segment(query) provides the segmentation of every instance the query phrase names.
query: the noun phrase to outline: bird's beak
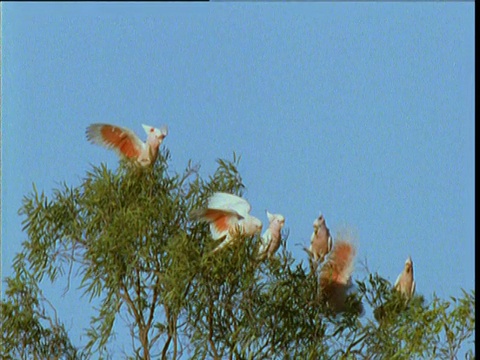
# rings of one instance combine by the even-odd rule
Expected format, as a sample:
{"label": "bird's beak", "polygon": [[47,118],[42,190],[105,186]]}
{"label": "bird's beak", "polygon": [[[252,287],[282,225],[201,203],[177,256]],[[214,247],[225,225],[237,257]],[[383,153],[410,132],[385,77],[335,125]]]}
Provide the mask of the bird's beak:
{"label": "bird's beak", "polygon": [[167,125],[163,125],[160,129],[160,130],[163,135],[163,137],[166,137],[168,133],[168,129]]}

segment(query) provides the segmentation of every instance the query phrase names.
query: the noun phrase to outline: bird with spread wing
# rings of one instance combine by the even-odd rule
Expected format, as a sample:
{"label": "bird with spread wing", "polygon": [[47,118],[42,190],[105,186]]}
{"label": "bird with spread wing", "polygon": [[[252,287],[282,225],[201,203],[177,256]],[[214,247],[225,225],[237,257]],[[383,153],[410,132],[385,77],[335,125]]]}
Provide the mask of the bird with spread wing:
{"label": "bird with spread wing", "polygon": [[159,147],[167,135],[168,131],[167,126],[163,126],[159,129],[148,125],[142,125],[147,135],[146,142],[141,141],[139,137],[132,131],[126,128],[114,125],[98,123],[90,125],[86,131],[87,138],[90,142],[113,150],[120,156],[137,162],[143,166],[147,166],[153,164],[157,158]]}
{"label": "bird with spread wing", "polygon": [[208,222],[210,225],[210,230],[214,240],[223,240],[212,252],[216,252],[229,244],[240,235],[245,236],[252,236],[262,231],[262,222],[257,218],[249,214],[251,210],[251,205],[244,199],[235,195],[223,192],[216,192],[208,199],[208,203],[205,208],[193,210],[190,215],[194,219]]}

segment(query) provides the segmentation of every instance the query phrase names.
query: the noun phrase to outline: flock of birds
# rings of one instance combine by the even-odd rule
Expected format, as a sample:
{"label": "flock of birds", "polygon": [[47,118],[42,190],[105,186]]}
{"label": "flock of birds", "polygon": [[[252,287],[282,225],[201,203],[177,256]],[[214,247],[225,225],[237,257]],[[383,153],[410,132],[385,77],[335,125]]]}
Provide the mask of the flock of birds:
{"label": "flock of birds", "polygon": [[[337,240],[334,244],[324,217],[321,213],[314,221],[313,226],[314,230],[310,240],[309,254],[315,270],[319,264],[323,264],[320,270],[319,277],[320,286],[330,305],[340,311],[344,308],[347,290],[351,281],[355,252],[355,247],[350,242],[343,240]],[[239,238],[253,236],[260,233],[262,229],[262,222],[250,214],[251,206],[246,200],[236,195],[223,192],[216,192],[208,200],[206,207],[193,210],[190,215],[193,219],[209,223],[212,238],[222,242],[212,251],[216,253]],[[158,155],[159,148],[168,132],[167,126],[157,128],[150,126],[142,125],[147,135],[146,142],[141,141],[134,132],[126,128],[114,125],[97,123],[89,126],[86,132],[87,138],[90,142],[114,150],[120,157],[128,159],[142,166],[148,166],[153,165]],[[267,211],[269,226],[262,236],[258,253],[258,260],[270,259],[280,247],[281,241],[281,231],[285,223],[285,217],[280,214],[273,214]],[[394,288],[409,300],[413,296],[415,289],[412,260],[410,256],[406,260],[403,271],[397,277]]]}

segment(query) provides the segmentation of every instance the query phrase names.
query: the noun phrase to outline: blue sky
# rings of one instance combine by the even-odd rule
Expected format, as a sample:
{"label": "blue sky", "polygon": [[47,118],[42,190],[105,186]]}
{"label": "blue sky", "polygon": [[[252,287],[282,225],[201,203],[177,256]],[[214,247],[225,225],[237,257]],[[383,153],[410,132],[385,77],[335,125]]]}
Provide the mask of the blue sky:
{"label": "blue sky", "polygon": [[[298,3],[156,3],[150,4],[110,3],[2,3],[2,278],[11,274],[11,261],[27,237],[21,230],[21,219],[17,214],[22,198],[32,190],[32,184],[49,194],[63,182],[76,187],[92,165],[104,162],[112,169],[119,163],[114,153],[86,142],[84,129],[93,122],[106,122],[130,128],[144,139],[142,123],[157,126],[168,124],[169,133],[163,144],[172,154],[171,170],[182,172],[189,159],[200,164],[202,177],[213,174],[217,158],[231,159],[234,151],[242,157],[239,168],[247,188],[245,196],[252,205],[252,214],[267,223],[265,210],[284,214],[290,234],[287,246],[298,260],[307,259],[302,247],[309,243],[314,218],[322,211],[333,234],[344,226],[352,227],[358,235],[358,262],[367,260],[369,269],[394,282],[408,255],[412,255],[418,292],[430,299],[434,293],[443,298],[461,295],[461,289],[474,289],[474,2],[387,3]],[[72,290],[62,298],[64,283],[45,290],[73,335],[75,345],[85,344],[85,338],[80,338],[81,328],[89,325],[84,313],[72,313],[71,308],[83,308],[87,299]],[[355,277],[362,278],[365,274],[359,264]]]}

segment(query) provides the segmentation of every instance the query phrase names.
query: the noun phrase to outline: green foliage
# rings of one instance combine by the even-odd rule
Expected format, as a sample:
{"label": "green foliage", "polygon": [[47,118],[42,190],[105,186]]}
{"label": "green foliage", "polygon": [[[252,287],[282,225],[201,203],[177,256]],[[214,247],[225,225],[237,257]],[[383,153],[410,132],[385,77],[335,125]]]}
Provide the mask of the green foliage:
{"label": "green foliage", "polygon": [[[65,328],[58,321],[55,310],[45,298],[34,280],[29,275],[22,262],[18,260],[16,264],[17,278],[6,278],[7,285],[6,296],[8,300],[2,301],[0,305],[1,309],[2,327],[0,354],[1,359],[76,359],[81,357],[70,342]],[[49,313],[54,312],[53,318]],[[50,307],[50,312],[46,307]]]}
{"label": "green foliage", "polygon": [[[377,274],[370,274],[368,280],[364,283],[358,282],[359,289],[364,294],[364,298],[373,310],[375,321],[369,320],[364,328],[365,340],[361,343],[368,354],[378,354],[370,358],[396,358],[401,359],[412,358],[429,358],[456,359],[458,351],[464,342],[472,336],[475,328],[475,317],[474,313],[475,299],[473,290],[469,293],[463,291],[464,297],[460,299],[452,298],[452,302],[442,300],[434,295],[432,301],[427,305],[423,296],[416,295],[408,301],[396,291],[393,290],[391,284]],[[474,358],[473,353],[469,352],[466,358]],[[452,311],[447,311],[452,305],[455,307]]]}
{"label": "green foliage", "polygon": [[[373,310],[376,320],[352,310],[337,315],[323,302],[318,285],[318,274],[294,259],[284,244],[272,260],[257,260],[258,236],[242,239],[216,253],[210,253],[218,244],[211,238],[207,224],[190,220],[190,211],[204,205],[214,191],[224,191],[241,195],[244,188],[237,166],[238,160],[234,153],[233,161],[219,160],[216,172],[205,181],[198,175],[198,168],[189,163],[181,175],[168,170],[169,152],[164,150],[152,168],[139,168],[123,162],[115,172],[102,165],[89,171],[80,186],[71,189],[65,184],[53,191],[51,200],[36,190],[24,198],[20,213],[28,239],[14,261],[15,277],[7,279],[6,299],[2,301],[2,358],[57,358],[74,359],[93,356],[108,357],[113,327],[120,315],[127,320],[132,336],[131,358],[270,359],[429,358],[455,358],[461,345],[470,339],[474,329],[474,294],[465,292],[464,297],[447,302],[436,298],[428,305],[420,295],[407,302],[393,291],[390,283],[376,274],[370,274],[367,280],[357,282],[358,295],[352,294],[352,309],[361,300]],[[63,326],[46,311],[45,304],[49,305],[38,286],[42,281],[57,282],[60,276],[79,276],[86,301],[100,301],[86,333],[89,340],[81,351],[73,347]],[[288,234],[284,232],[283,241],[287,241]]]}

